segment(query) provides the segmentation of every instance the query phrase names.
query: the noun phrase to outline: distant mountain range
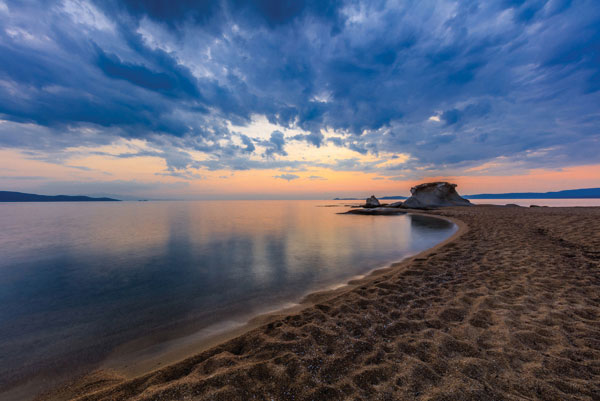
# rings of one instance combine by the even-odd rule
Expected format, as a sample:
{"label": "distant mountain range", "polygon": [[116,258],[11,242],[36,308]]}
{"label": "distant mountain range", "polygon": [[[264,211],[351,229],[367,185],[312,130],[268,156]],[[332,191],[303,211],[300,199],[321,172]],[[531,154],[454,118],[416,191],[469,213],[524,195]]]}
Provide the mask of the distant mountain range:
{"label": "distant mountain range", "polygon": [[547,192],[541,193],[535,192],[513,193],[491,194],[485,194],[467,195],[463,198],[472,199],[575,199],[596,198],[600,198],[600,188],[588,188],[586,189],[582,189],[566,190],[554,192]]}
{"label": "distant mountain range", "polygon": [[[546,192],[542,193],[536,192],[511,193],[491,194],[485,194],[465,195],[464,198],[471,199],[581,199],[600,198],[600,188],[589,188],[585,189],[566,190],[553,192]],[[408,199],[404,196],[386,196],[379,198],[380,200],[395,199]],[[364,198],[334,198],[334,200],[364,200]]]}
{"label": "distant mountain range", "polygon": [[119,201],[121,200],[103,197],[104,198],[94,198],[86,196],[72,196],[64,195],[50,196],[17,192],[4,191],[0,191],[0,202],[106,202]]}

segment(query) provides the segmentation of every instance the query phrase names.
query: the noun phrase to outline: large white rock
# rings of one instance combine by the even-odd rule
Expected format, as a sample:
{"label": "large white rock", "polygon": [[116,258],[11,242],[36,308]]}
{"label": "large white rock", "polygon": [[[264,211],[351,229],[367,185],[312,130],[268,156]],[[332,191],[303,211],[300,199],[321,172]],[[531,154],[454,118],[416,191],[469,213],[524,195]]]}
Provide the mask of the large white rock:
{"label": "large white rock", "polygon": [[431,208],[449,206],[470,206],[472,205],[469,200],[462,198],[455,189],[457,185],[446,182],[434,182],[432,183],[426,183],[415,186],[410,190],[412,195],[403,203],[403,207],[408,208]]}

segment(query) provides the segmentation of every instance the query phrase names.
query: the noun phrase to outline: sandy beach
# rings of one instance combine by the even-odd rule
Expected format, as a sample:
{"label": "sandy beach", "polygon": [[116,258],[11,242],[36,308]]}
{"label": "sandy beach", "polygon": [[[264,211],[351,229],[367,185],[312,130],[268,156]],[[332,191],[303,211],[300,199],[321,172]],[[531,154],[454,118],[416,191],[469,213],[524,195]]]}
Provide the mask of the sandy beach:
{"label": "sandy beach", "polygon": [[131,378],[122,372],[102,370],[41,396],[40,400],[356,400],[364,399],[385,400],[596,400],[600,399],[600,208],[538,208],[487,206],[440,209],[426,213],[451,219],[459,224],[460,231],[447,242],[333,292],[314,294],[306,299],[305,308],[287,316],[273,315],[249,331],[164,368]]}

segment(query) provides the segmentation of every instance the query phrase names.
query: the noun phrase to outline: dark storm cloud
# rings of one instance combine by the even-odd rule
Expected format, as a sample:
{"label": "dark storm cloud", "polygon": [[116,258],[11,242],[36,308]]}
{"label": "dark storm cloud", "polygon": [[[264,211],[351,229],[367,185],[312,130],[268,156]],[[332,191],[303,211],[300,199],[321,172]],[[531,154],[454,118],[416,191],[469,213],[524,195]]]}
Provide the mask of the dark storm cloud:
{"label": "dark storm cloud", "polygon": [[169,96],[198,98],[200,95],[194,79],[187,69],[181,67],[176,64],[173,59],[166,58],[167,64],[162,72],[153,71],[144,66],[131,63],[122,62],[117,56],[108,54],[98,48],[97,66],[103,71],[105,75],[111,78],[124,80],[134,85]]}
{"label": "dark storm cloud", "polygon": [[242,141],[245,146],[246,147],[242,149],[242,151],[247,153],[251,153],[255,150],[255,146],[252,140],[252,139],[245,135],[240,135],[240,137]]}
{"label": "dark storm cloud", "polygon": [[491,106],[489,101],[484,101],[473,104],[470,104],[461,109],[454,108],[446,111],[442,113],[440,117],[447,125],[451,125],[463,123],[466,120],[473,118],[483,117],[491,112]]}
{"label": "dark storm cloud", "polygon": [[323,142],[324,138],[323,134],[320,132],[312,132],[309,134],[302,134],[294,135],[291,139],[302,141],[305,141],[317,147],[320,147]]}
{"label": "dark storm cloud", "polygon": [[[244,169],[275,163],[274,156],[286,158],[285,141],[300,140],[317,147],[329,144],[344,146],[362,154],[403,153],[412,155],[409,167],[464,168],[500,157],[517,159],[525,166],[543,166],[550,162],[564,165],[599,162],[597,146],[600,135],[600,8],[595,0],[445,1],[409,1],[405,2],[233,0],[211,1],[58,1],[39,3],[33,0],[24,2],[9,1],[0,11],[0,119],[10,121],[0,128],[1,146],[28,149],[55,149],[106,142],[118,137],[145,138],[161,151],[173,175],[197,167]],[[263,115],[272,123],[287,128],[301,128],[305,133],[286,137],[280,132],[263,141],[230,132],[230,125],[248,125],[255,115]],[[213,158],[195,164],[185,149],[208,152]],[[366,166],[350,159],[338,161],[334,168],[358,169]],[[249,160],[257,145],[264,147],[264,160]],[[322,135],[325,129],[336,131],[335,138]]]}
{"label": "dark storm cloud", "polygon": [[266,148],[265,152],[265,156],[270,157],[275,156],[273,155],[287,156],[287,153],[284,148],[285,144],[284,134],[279,131],[275,131],[271,133],[269,140],[260,142],[262,143],[260,144]]}
{"label": "dark storm cloud", "polygon": [[232,14],[237,18],[243,17],[253,23],[263,23],[270,27],[274,27],[291,22],[295,19],[306,15],[327,20],[337,19],[339,9],[334,2],[315,0],[296,0],[292,1],[284,0],[228,0],[224,1],[204,0],[181,0],[177,1],[165,0],[127,0],[123,1],[96,1],[98,5],[107,8],[109,12],[120,8],[125,9],[131,14],[139,18],[146,16],[154,20],[167,25],[175,29],[188,22],[201,25],[210,25],[216,19],[222,18],[224,13]]}

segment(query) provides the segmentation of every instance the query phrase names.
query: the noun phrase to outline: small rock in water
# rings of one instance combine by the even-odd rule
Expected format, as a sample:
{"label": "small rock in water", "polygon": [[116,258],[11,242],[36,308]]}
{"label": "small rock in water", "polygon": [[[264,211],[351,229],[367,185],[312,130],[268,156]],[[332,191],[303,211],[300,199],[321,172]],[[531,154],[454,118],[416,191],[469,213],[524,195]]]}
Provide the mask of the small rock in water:
{"label": "small rock in water", "polygon": [[380,203],[378,199],[373,195],[370,198],[366,199],[366,203],[364,207],[369,208],[379,207],[380,205]]}

